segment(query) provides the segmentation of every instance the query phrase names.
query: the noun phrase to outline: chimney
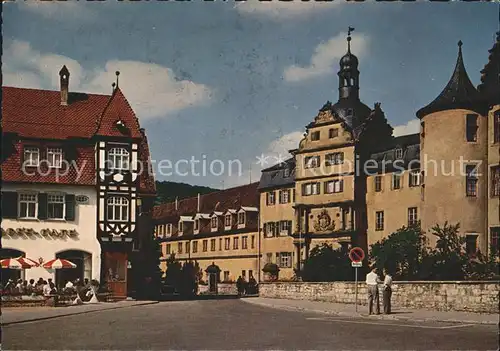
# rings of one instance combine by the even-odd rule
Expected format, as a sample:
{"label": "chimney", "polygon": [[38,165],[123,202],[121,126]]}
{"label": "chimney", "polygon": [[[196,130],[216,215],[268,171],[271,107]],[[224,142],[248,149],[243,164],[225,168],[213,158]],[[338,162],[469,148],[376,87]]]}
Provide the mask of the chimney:
{"label": "chimney", "polygon": [[197,198],[197,211],[199,214],[201,206],[200,205],[200,193],[198,193]]}
{"label": "chimney", "polygon": [[66,106],[68,105],[69,85],[69,78],[70,74],[69,71],[65,65],[64,65],[60,71],[59,73],[60,79],[60,86],[61,104],[62,106]]}
{"label": "chimney", "polygon": [[178,208],[178,197],[176,197],[175,200],[175,209],[177,212]]}

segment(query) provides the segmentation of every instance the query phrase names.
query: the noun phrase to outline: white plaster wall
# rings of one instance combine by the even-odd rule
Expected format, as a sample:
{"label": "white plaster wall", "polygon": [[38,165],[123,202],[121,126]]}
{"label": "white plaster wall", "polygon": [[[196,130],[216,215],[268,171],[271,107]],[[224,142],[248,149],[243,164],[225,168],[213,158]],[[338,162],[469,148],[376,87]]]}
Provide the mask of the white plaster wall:
{"label": "white plaster wall", "polygon": [[[97,206],[97,196],[95,188],[84,186],[56,185],[24,184],[2,184],[2,191],[63,192],[69,194],[88,196],[89,200],[87,204],[76,204],[75,213],[75,221],[55,220],[24,220],[2,219],[1,227],[5,230],[9,228],[15,229],[20,228],[31,228],[39,233],[43,229],[69,230],[74,229],[79,233],[75,238],[66,237],[38,236],[16,236],[12,237],[8,235],[2,236],[2,247],[19,250],[25,252],[27,257],[37,261],[41,257],[46,261],[55,258],[56,253],[67,250],[81,250],[92,254],[92,278],[100,280],[101,250],[96,234]],[[41,277],[45,279],[51,278],[55,280],[55,271],[50,271],[40,267],[26,269],[24,279],[37,279]]]}

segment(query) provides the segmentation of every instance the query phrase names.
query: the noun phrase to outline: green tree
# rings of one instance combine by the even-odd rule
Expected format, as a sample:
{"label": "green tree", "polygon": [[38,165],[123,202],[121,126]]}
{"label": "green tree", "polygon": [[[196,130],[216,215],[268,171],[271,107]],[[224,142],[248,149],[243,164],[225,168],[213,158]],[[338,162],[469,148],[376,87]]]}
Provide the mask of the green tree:
{"label": "green tree", "polygon": [[370,257],[380,272],[385,268],[393,275],[395,279],[408,280],[417,279],[423,257],[427,255],[426,246],[426,241],[425,236],[421,230],[419,222],[416,225],[409,227],[404,226],[393,233],[370,247]]}
{"label": "green tree", "polygon": [[340,249],[334,249],[331,245],[325,244],[314,247],[311,251],[309,257],[305,260],[301,274],[303,281],[316,282],[343,281],[350,281],[354,280],[354,270],[351,266],[351,262],[348,256],[348,253]]}
{"label": "green tree", "polygon": [[160,268],[161,246],[158,240],[151,234],[150,239],[143,242],[142,257],[139,270],[140,270],[140,277],[144,277],[138,287],[138,293],[140,298],[156,299],[159,296],[161,288],[161,278],[163,273]]}
{"label": "green tree", "polygon": [[171,254],[167,260],[166,262],[165,281],[164,279],[165,284],[171,287],[176,290],[177,290],[181,276],[182,264],[175,258],[175,254]]}

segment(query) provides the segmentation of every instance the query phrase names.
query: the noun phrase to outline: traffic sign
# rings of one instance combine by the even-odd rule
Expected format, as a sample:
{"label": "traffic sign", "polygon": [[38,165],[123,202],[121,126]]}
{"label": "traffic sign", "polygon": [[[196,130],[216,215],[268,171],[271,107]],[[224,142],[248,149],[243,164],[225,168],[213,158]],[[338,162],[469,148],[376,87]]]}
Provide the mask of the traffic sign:
{"label": "traffic sign", "polygon": [[351,266],[354,267],[358,268],[361,267],[362,267],[362,262],[351,262]]}
{"label": "traffic sign", "polygon": [[355,247],[351,249],[349,253],[349,258],[350,258],[352,262],[362,262],[365,257],[365,254],[362,248],[358,247]]}

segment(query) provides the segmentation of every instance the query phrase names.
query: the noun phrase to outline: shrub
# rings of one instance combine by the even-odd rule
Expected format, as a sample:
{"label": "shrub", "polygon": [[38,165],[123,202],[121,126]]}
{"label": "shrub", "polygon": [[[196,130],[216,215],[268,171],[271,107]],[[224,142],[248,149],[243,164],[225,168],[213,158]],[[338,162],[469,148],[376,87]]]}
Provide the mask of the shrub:
{"label": "shrub", "polygon": [[340,249],[334,249],[331,245],[323,244],[324,245],[319,245],[312,249],[308,258],[304,263],[302,272],[300,274],[303,281],[314,282],[345,281],[350,281],[354,280],[354,270],[351,265],[348,253]]}

